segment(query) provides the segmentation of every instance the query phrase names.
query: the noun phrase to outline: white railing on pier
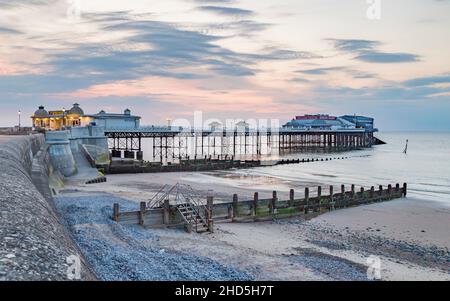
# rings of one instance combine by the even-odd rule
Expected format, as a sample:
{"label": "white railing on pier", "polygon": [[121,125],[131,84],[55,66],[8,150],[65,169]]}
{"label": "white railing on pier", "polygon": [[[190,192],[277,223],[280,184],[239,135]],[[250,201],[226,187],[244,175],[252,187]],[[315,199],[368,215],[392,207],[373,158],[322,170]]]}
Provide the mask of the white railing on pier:
{"label": "white railing on pier", "polygon": [[104,131],[109,133],[118,132],[141,133],[183,133],[181,132],[190,133],[232,133],[236,132],[241,133],[254,133],[258,132],[262,134],[267,133],[306,133],[311,132],[318,133],[332,133],[339,132],[343,133],[354,132],[364,132],[367,130],[363,128],[352,128],[330,129],[322,129],[300,128],[278,128],[274,129],[270,128],[262,128],[258,129],[248,128],[244,129],[236,128],[235,129],[229,128],[214,129],[208,128],[204,129],[200,128],[186,128],[174,126],[169,127],[167,126],[145,126],[137,128],[109,128]]}

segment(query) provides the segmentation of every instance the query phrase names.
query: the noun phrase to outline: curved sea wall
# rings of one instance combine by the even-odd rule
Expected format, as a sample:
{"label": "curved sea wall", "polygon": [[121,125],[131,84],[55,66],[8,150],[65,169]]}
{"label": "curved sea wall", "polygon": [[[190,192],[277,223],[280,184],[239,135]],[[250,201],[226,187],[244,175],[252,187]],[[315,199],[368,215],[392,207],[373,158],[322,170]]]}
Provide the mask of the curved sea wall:
{"label": "curved sea wall", "polygon": [[74,160],[69,139],[70,131],[53,131],[51,132],[47,132],[45,138],[46,141],[49,146],[49,151],[52,164],[55,168],[55,169],[60,171],[64,176],[69,177],[77,173],[77,170],[75,160]]}
{"label": "curved sea wall", "polygon": [[[60,222],[54,210],[50,191],[48,187],[49,158],[43,135],[34,135],[32,136],[0,136],[0,276],[0,280],[68,280],[68,271],[74,272],[80,270],[82,280],[95,278],[86,266],[80,253],[67,230]],[[79,270],[76,263],[79,259],[82,264]]]}

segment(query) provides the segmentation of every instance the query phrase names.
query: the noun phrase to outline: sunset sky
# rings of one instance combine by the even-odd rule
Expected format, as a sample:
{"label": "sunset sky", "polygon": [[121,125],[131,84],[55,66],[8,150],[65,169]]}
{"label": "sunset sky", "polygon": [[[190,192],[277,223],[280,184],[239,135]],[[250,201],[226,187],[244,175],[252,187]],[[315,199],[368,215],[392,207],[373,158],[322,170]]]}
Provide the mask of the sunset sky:
{"label": "sunset sky", "polygon": [[22,124],[31,125],[29,118],[41,103],[48,109],[70,108],[77,101],[86,112],[95,113],[103,109],[108,112],[122,112],[126,107],[142,117],[142,124],[163,124],[167,118],[191,118],[195,110],[202,110],[206,118],[278,118],[283,122],[303,113],[360,114],[376,117],[376,126],[383,130],[450,130],[450,0],[381,0],[380,19],[369,18],[367,12],[370,5],[366,0],[217,0],[213,1],[201,0],[72,0],[0,0],[0,84],[1,126],[17,125],[17,110],[23,111]]}

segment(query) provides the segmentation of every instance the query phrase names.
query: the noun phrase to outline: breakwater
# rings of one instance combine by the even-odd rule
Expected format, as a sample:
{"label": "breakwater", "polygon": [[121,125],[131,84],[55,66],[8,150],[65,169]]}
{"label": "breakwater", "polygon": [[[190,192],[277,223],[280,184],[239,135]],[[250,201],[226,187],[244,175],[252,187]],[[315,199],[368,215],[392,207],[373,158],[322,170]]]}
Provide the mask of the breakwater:
{"label": "breakwater", "polygon": [[173,163],[169,162],[165,165],[161,163],[142,161],[131,159],[115,159],[107,169],[102,169],[103,172],[111,174],[138,173],[180,172],[205,171],[236,169],[241,169],[265,166],[285,165],[294,164],[309,163],[348,159],[358,157],[367,157],[367,155],[361,156],[352,156],[332,157],[293,159],[271,160],[235,160],[233,156],[222,158],[219,155],[217,159],[210,157],[212,156],[198,159],[180,159],[180,163]]}
{"label": "breakwater", "polygon": [[0,136],[0,209],[0,280],[68,280],[67,274],[69,266],[68,257],[73,256],[80,259],[81,267],[80,279],[95,279],[85,263],[77,247],[66,228],[61,224],[53,206],[52,195],[48,185],[48,177],[52,170],[43,134],[25,136]]}
{"label": "breakwater", "polygon": [[[318,186],[317,195],[311,196],[309,187],[305,188],[304,198],[296,198],[294,189],[290,189],[290,196],[288,200],[279,200],[276,190],[270,199],[260,199],[257,191],[252,200],[240,200],[237,194],[233,195],[231,202],[215,203],[212,196],[207,197],[204,204],[192,203],[198,210],[206,210],[205,214],[209,219],[209,231],[213,232],[213,223],[225,222],[261,221],[293,217],[302,215],[306,218],[316,216],[323,213],[339,209],[396,199],[406,197],[408,184],[404,183],[402,187],[398,183],[394,186],[390,185],[386,187],[380,186],[376,189],[373,185],[368,191],[361,187],[357,192],[354,184],[350,186],[350,190],[346,190],[345,185],[341,185],[339,193],[335,191],[333,186],[328,186],[329,194],[322,194],[322,186]],[[122,224],[138,224],[148,227],[175,227],[186,226],[185,222],[178,212],[181,204],[170,203],[166,201],[158,206],[149,208],[147,203],[142,202],[138,211],[121,212],[118,204],[114,204],[112,219]]]}
{"label": "breakwater", "polygon": [[134,160],[113,160],[107,172],[111,174],[132,173],[147,173],[170,172],[202,171],[225,170],[235,168],[249,168],[261,166],[261,160],[248,160],[244,161],[236,160],[230,157],[230,159],[212,159],[208,158],[204,159],[181,160],[181,162],[177,164],[168,163],[166,166],[160,163],[145,162]]}

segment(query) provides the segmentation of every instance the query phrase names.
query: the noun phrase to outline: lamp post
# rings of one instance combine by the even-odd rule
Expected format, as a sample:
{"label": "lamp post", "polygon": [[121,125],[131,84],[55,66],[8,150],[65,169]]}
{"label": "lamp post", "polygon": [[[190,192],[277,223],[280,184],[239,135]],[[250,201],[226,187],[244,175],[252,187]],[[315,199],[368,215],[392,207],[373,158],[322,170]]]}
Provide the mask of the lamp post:
{"label": "lamp post", "polygon": [[18,127],[20,133],[21,125],[21,110],[19,110],[18,113],[18,118],[19,120]]}
{"label": "lamp post", "polygon": [[65,114],[66,110],[65,107],[62,108],[63,114],[62,122],[62,126],[61,130],[64,130],[65,128],[66,123],[65,120]]}

